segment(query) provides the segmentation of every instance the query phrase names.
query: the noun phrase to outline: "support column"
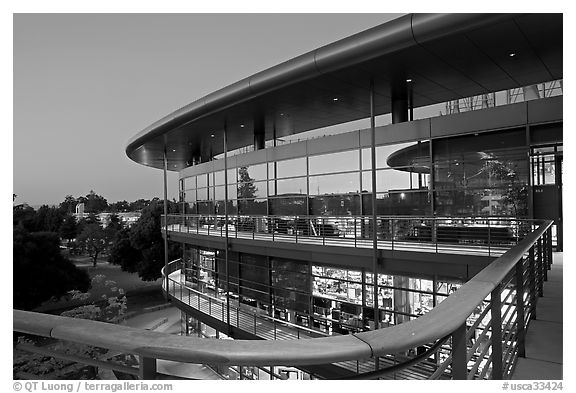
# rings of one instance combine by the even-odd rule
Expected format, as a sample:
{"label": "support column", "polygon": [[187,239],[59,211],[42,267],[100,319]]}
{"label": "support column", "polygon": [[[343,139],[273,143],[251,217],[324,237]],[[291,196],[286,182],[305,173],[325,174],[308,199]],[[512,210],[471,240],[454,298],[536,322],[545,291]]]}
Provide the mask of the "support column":
{"label": "support column", "polygon": [[226,305],[227,311],[226,315],[227,321],[227,335],[230,336],[230,292],[229,259],[228,251],[229,249],[228,215],[228,173],[227,150],[227,123],[224,124],[223,139],[224,165],[224,181],[225,185],[224,190],[225,196],[224,207],[225,221],[224,225],[225,229],[225,248],[224,252],[225,256],[226,280]]}
{"label": "support column", "polygon": [[167,302],[169,298],[168,294],[168,290],[169,280],[167,271],[168,261],[169,256],[168,253],[168,220],[167,213],[168,215],[167,198],[167,163],[166,140],[166,136],[164,136],[163,163],[163,175],[164,197],[163,205],[164,215],[164,261],[165,283],[166,290],[165,295],[165,299]]}
{"label": "support column", "polygon": [[405,78],[401,77],[394,77],[391,83],[391,97],[392,101],[391,105],[392,113],[392,124],[400,123],[408,121],[408,104],[407,83]]}
{"label": "support column", "polygon": [[370,97],[370,116],[371,138],[371,166],[372,188],[372,229],[373,251],[373,278],[374,292],[373,296],[374,302],[374,329],[379,329],[380,323],[378,301],[378,243],[377,234],[378,230],[377,221],[377,202],[376,193],[377,189],[376,182],[376,170],[375,127],[375,108],[374,85],[373,79],[371,77],[370,84],[370,89],[369,93]]}
{"label": "support column", "polygon": [[258,116],[254,121],[254,150],[260,150],[265,148],[265,120],[263,116]]}

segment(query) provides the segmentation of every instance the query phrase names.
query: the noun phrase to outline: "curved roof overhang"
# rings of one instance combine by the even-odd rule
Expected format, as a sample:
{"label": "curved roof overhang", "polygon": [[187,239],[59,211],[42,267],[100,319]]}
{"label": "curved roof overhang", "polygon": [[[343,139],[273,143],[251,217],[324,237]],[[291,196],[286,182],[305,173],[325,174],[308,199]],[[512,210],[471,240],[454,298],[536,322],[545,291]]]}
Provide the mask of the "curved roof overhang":
{"label": "curved roof overhang", "polygon": [[391,85],[393,81],[411,79],[414,108],[465,97],[562,78],[562,14],[499,15],[495,14],[410,14],[330,44],[260,72],[201,98],[159,120],[136,135],[128,142],[126,153],[135,162],[158,168],[163,168],[163,152],[166,147],[169,170],[180,170],[189,165],[193,157],[201,157],[203,162],[223,152],[223,129],[227,130],[229,150],[253,144],[254,128],[264,131],[267,140],[271,139],[274,129],[277,138],[369,117],[369,80],[374,79],[376,116],[391,111]]}

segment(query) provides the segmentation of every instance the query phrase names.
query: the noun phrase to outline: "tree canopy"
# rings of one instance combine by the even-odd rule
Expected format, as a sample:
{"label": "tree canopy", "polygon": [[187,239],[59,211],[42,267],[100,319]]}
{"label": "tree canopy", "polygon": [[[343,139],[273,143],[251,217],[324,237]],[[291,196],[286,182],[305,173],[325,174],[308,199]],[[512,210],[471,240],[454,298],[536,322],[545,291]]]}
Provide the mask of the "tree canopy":
{"label": "tree canopy", "polygon": [[60,253],[59,240],[57,233],[45,232],[29,232],[21,227],[15,227],[13,235],[13,296],[14,308],[31,310],[53,297],[59,298],[71,290],[87,291],[90,286],[90,281],[86,272],[77,268],[74,264]]}

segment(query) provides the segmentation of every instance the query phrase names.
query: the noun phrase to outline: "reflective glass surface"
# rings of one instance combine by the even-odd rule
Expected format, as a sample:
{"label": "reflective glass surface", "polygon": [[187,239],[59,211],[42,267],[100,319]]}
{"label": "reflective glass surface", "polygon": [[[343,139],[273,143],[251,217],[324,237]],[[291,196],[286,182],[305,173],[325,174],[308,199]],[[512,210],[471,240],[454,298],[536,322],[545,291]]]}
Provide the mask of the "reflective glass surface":
{"label": "reflective glass surface", "polygon": [[348,151],[314,156],[309,157],[309,173],[310,175],[326,173],[331,173],[358,170],[359,168],[359,150],[352,150]]}
{"label": "reflective glass surface", "polygon": [[270,162],[268,164],[270,179],[274,179],[274,167],[276,163],[276,168],[277,178],[293,177],[300,176],[304,176],[307,174],[307,170],[306,157],[291,159],[289,160],[279,161],[275,163]]}
{"label": "reflective glass surface", "polygon": [[310,195],[335,194],[339,193],[360,192],[360,181],[358,172],[350,173],[331,175],[326,175],[312,176],[309,178],[310,184]]}
{"label": "reflective glass surface", "polygon": [[[269,184],[270,196],[275,195],[298,194],[306,194],[307,190],[306,178],[304,176],[300,178],[282,179],[275,181],[270,181]],[[276,185],[276,189],[274,188]]]}

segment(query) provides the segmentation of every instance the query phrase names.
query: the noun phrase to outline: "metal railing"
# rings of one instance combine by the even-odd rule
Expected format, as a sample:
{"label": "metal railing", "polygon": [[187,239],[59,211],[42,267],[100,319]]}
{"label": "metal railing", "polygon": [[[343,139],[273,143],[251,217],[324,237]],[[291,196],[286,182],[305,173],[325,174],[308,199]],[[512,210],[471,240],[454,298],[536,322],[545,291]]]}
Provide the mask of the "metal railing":
{"label": "metal railing", "polygon": [[[463,250],[468,254],[498,256],[515,244],[535,227],[534,221],[521,219],[501,217],[451,218],[403,216],[377,216],[378,248],[391,250],[452,253],[458,253]],[[373,248],[372,232],[374,227],[371,216],[296,216],[228,215],[227,227],[229,238],[259,240],[289,243],[361,248]],[[166,217],[162,216],[162,227],[168,226],[168,231],[188,234],[224,237],[226,233],[226,219],[224,215],[191,215],[173,214]]]}
{"label": "metal railing", "polygon": [[[136,355],[139,359],[138,368],[94,359],[74,357],[74,361],[136,374],[143,379],[158,378],[157,359],[189,363],[235,366],[299,366],[327,364],[365,359],[387,359],[392,353],[396,359],[404,358],[403,365],[387,366],[385,361],[380,362],[381,369],[371,372],[358,374],[354,378],[382,378],[401,369],[408,377],[425,373],[427,378],[480,379],[500,379],[509,377],[518,357],[525,354],[524,342],[528,323],[535,315],[537,298],[543,295],[543,285],[552,262],[551,221],[546,221],[540,225],[427,314],[405,323],[384,329],[341,336],[334,336],[303,340],[214,340],[177,336],[100,322],[13,310],[14,332],[22,333],[99,347]],[[16,345],[17,349],[33,352],[44,349],[36,346]],[[45,349],[54,357],[68,356],[49,349]],[[426,348],[425,352],[417,356],[412,355],[412,350]]]}

